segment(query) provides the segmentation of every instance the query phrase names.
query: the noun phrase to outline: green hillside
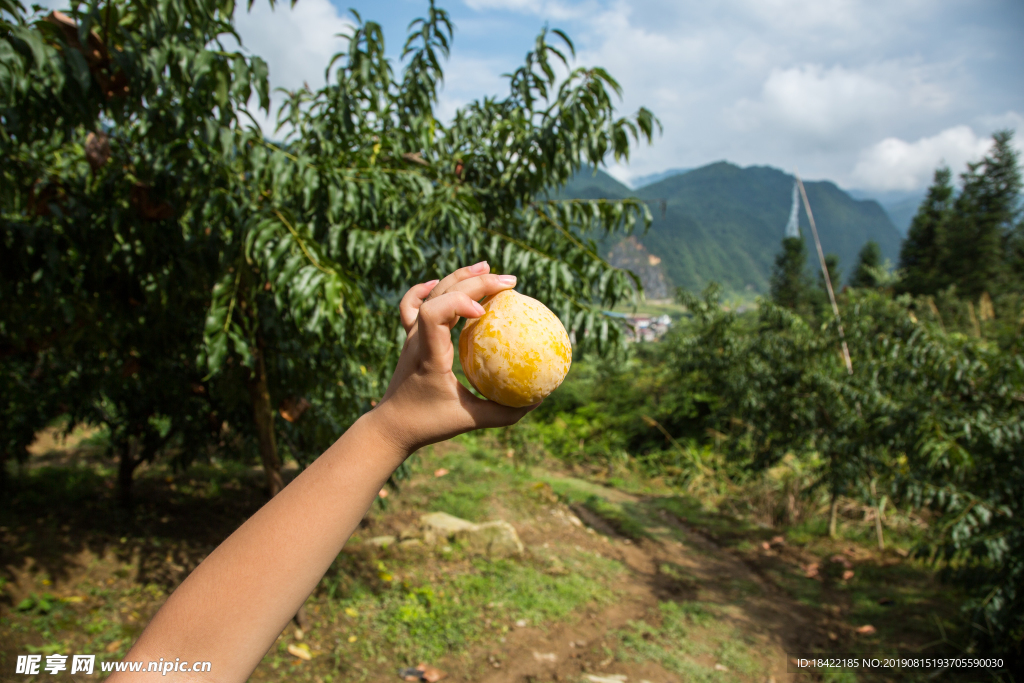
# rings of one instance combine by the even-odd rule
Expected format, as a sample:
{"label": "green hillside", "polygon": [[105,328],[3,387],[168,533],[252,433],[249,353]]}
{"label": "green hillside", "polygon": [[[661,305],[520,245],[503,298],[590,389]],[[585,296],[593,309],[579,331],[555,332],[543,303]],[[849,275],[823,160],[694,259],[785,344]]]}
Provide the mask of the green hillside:
{"label": "green hillside", "polygon": [[[646,250],[661,259],[660,267],[673,284],[697,291],[713,280],[734,292],[764,293],[789,214],[793,177],[769,166],[741,168],[727,162],[718,162],[632,191],[603,172],[583,171],[566,186],[560,195],[579,198],[618,198],[634,196],[648,201],[655,220],[649,232],[639,238]],[[855,200],[830,181],[805,183],[825,253],[838,253],[842,270],[847,275],[852,271],[858,252],[868,239],[878,241],[886,258],[897,260],[901,237],[882,207],[874,200]],[[800,224],[812,256],[814,249],[806,216],[801,208]]]}

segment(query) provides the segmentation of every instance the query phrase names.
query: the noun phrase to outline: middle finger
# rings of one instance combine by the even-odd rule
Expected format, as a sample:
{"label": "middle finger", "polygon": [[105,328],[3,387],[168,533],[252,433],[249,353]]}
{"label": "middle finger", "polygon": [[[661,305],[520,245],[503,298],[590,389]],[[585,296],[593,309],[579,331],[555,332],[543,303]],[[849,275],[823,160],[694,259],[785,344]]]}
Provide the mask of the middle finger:
{"label": "middle finger", "polygon": [[461,292],[467,294],[473,301],[478,301],[487,296],[515,287],[517,280],[516,275],[504,274],[500,275],[494,274],[487,274],[466,279],[454,284],[449,288],[448,292]]}

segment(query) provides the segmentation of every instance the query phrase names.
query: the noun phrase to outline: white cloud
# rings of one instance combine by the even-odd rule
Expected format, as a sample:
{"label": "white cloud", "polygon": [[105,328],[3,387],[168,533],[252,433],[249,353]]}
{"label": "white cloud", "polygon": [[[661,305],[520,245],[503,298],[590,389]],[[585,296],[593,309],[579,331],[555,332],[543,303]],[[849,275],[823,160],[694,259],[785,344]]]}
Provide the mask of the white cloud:
{"label": "white cloud", "polygon": [[540,0],[466,0],[466,4],[471,8],[478,11],[489,10],[507,10],[525,13],[540,14],[545,4]]}
{"label": "white cloud", "polygon": [[[336,34],[348,34],[354,24],[339,13],[329,0],[303,0],[292,7],[288,3],[279,2],[273,11],[266,2],[256,2],[250,11],[246,11],[246,3],[238,3],[234,16],[236,29],[241,37],[246,51],[263,58],[268,63],[271,88],[299,89],[307,82],[313,90],[324,85],[325,68],[334,54],[347,48],[347,42]],[[276,123],[276,110],[284,98],[279,94],[272,94],[272,114],[268,117],[256,111],[258,101],[255,97],[249,102],[255,117],[266,134],[272,134]]]}
{"label": "white cloud", "polygon": [[463,0],[472,10],[483,11],[509,11],[543,17],[546,19],[559,21],[582,17],[599,10],[600,6],[596,0],[584,0],[580,2],[553,0]]}
{"label": "white cloud", "polygon": [[992,131],[1006,129],[1015,130],[1016,134],[1014,138],[1014,146],[1024,152],[1024,115],[1014,111],[1010,111],[997,115],[985,115],[978,117],[979,124]]}
{"label": "white cloud", "polygon": [[943,163],[956,173],[962,170],[968,162],[976,161],[985,155],[991,146],[991,138],[977,135],[969,126],[961,125],[944,130],[935,136],[922,138],[911,143],[895,137],[887,138],[863,151],[852,173],[853,184],[860,188],[883,191],[898,190],[914,190],[925,186],[929,183],[936,168]]}
{"label": "white cloud", "polygon": [[741,100],[733,110],[741,127],[748,129],[780,125],[792,131],[829,139],[851,128],[872,123],[888,115],[900,100],[899,94],[892,85],[871,77],[862,72],[839,66],[827,68],[817,64],[809,64],[785,69],[773,68],[764,83],[759,101]]}
{"label": "white cloud", "polygon": [[484,58],[474,55],[468,55],[458,52],[453,52],[451,59],[444,67],[444,80],[435,109],[435,115],[440,121],[447,122],[453,118],[456,110],[472,101],[491,95],[504,96],[508,91],[508,80],[500,75],[506,66],[499,60]]}
{"label": "white cloud", "polygon": [[742,10],[747,16],[755,16],[760,24],[773,26],[776,30],[803,32],[840,29],[849,32],[860,28],[864,21],[866,15],[864,3],[859,0],[749,0],[741,4]]}
{"label": "white cloud", "polygon": [[580,46],[579,64],[605,66],[626,90],[621,110],[628,114],[641,105],[650,107],[664,124],[664,134],[652,148],[638,147],[629,166],[614,172],[626,178],[681,166],[697,166],[723,159],[742,164],[768,164],[789,169],[798,166],[805,175],[839,180],[848,174],[863,147],[887,136],[910,138],[921,123],[940,130],[961,121],[940,120],[961,102],[950,80],[960,66],[950,50],[939,60],[927,60],[901,33],[918,0],[868,12],[863,0],[728,0],[715,4],[674,3],[667,0],[608,0],[603,10],[588,15],[569,30]]}

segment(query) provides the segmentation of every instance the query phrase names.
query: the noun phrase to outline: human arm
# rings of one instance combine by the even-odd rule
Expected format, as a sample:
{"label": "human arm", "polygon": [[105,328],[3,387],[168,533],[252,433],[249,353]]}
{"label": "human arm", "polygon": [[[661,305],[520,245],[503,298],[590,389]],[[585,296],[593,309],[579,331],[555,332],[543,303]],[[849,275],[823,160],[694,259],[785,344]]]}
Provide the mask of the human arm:
{"label": "human arm", "polygon": [[[478,317],[484,313],[477,299],[514,286],[514,277],[491,275],[486,262],[457,271],[438,283],[425,283],[411,288],[398,307],[408,336],[388,389],[376,408],[363,416],[322,455],[237,530],[195,569],[160,609],[125,659],[146,662],[179,658],[184,662],[211,661],[210,673],[175,673],[179,680],[206,681],[245,681],[291,618],[313,590],[349,538],[391,473],[416,449],[476,428],[509,425],[523,417],[532,407],[512,409],[476,397],[458,382],[451,370],[454,357],[450,331],[461,317]],[[145,678],[145,674],[118,673],[111,680],[117,683]]]}

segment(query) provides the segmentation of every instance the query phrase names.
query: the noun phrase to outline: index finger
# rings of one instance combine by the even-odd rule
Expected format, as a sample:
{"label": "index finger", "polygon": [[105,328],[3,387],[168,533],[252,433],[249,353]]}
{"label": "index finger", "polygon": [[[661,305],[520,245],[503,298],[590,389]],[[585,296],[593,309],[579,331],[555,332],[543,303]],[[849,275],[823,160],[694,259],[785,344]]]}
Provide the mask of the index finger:
{"label": "index finger", "polygon": [[490,268],[487,261],[482,261],[476,264],[458,269],[441,280],[426,299],[430,300],[442,295],[448,291],[456,284],[473,277],[489,273]]}
{"label": "index finger", "polygon": [[407,333],[408,334],[417,321],[419,309],[431,291],[435,289],[439,281],[433,280],[428,282],[415,285],[409,289],[400,302],[399,307],[401,322]]}

